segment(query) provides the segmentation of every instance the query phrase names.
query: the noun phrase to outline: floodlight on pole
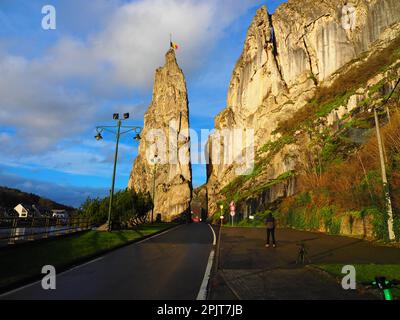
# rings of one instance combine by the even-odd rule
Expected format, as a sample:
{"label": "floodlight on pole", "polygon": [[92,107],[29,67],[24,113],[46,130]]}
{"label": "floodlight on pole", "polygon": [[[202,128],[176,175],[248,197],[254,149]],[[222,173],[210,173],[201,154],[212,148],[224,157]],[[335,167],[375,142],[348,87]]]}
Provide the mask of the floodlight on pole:
{"label": "floodlight on pole", "polygon": [[[116,172],[118,155],[118,151],[120,136],[127,133],[134,131],[136,133],[135,138],[136,141],[140,141],[140,134],[143,128],[136,126],[122,126],[122,121],[129,119],[129,114],[127,113],[124,114],[124,119],[119,119],[119,113],[113,114],[113,119],[118,121],[116,126],[100,126],[96,127],[97,134],[95,137],[97,141],[104,139],[101,134],[104,130],[112,133],[116,135],[116,146],[115,151],[113,173],[112,180],[112,184],[110,192],[110,197],[108,217],[108,231],[112,231],[112,211],[114,192]],[[121,132],[121,129],[125,131]]]}
{"label": "floodlight on pole", "polygon": [[103,139],[102,134],[101,136],[101,132],[98,132],[95,137],[96,140],[99,141]]}

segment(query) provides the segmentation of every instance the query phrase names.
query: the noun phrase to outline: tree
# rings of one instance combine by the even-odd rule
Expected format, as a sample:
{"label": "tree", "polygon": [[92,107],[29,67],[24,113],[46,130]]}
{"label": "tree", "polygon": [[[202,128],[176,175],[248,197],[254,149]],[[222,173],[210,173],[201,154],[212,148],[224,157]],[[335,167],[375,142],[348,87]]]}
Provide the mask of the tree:
{"label": "tree", "polygon": [[[151,197],[149,193],[137,193],[133,190],[126,189],[118,192],[114,195],[114,200],[112,214],[112,220],[116,228],[128,227],[140,224],[146,222],[148,214],[153,205]],[[81,215],[92,219],[94,223],[99,225],[105,223],[107,220],[108,215],[109,197],[102,199],[94,199],[88,198],[82,205],[79,211]]]}

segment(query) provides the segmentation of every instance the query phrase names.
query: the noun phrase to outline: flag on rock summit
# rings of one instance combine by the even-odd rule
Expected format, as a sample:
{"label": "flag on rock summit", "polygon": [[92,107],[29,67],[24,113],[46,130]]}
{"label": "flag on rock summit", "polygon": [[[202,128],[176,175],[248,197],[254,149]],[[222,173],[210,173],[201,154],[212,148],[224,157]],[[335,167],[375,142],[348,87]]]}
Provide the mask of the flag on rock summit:
{"label": "flag on rock summit", "polygon": [[178,50],[179,48],[178,44],[176,44],[176,43],[171,41],[170,43],[170,47],[175,50]]}

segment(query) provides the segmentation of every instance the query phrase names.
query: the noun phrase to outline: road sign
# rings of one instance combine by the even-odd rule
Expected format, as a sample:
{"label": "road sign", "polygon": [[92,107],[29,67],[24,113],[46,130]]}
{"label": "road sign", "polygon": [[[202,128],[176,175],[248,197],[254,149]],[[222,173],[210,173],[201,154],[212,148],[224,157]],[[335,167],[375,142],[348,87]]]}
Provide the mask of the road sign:
{"label": "road sign", "polygon": [[230,214],[232,217],[235,216],[235,211],[230,211]]}
{"label": "road sign", "polygon": [[236,207],[234,201],[231,201],[229,206],[230,208],[230,210],[231,212],[236,210]]}

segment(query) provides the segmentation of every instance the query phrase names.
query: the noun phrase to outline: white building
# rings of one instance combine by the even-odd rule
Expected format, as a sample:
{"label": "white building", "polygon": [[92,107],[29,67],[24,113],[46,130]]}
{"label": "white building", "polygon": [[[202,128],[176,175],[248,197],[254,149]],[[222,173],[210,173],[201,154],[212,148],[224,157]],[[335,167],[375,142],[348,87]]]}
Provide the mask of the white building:
{"label": "white building", "polygon": [[20,204],[18,204],[14,209],[18,214],[19,218],[27,218],[29,214],[29,210],[28,206]]}

